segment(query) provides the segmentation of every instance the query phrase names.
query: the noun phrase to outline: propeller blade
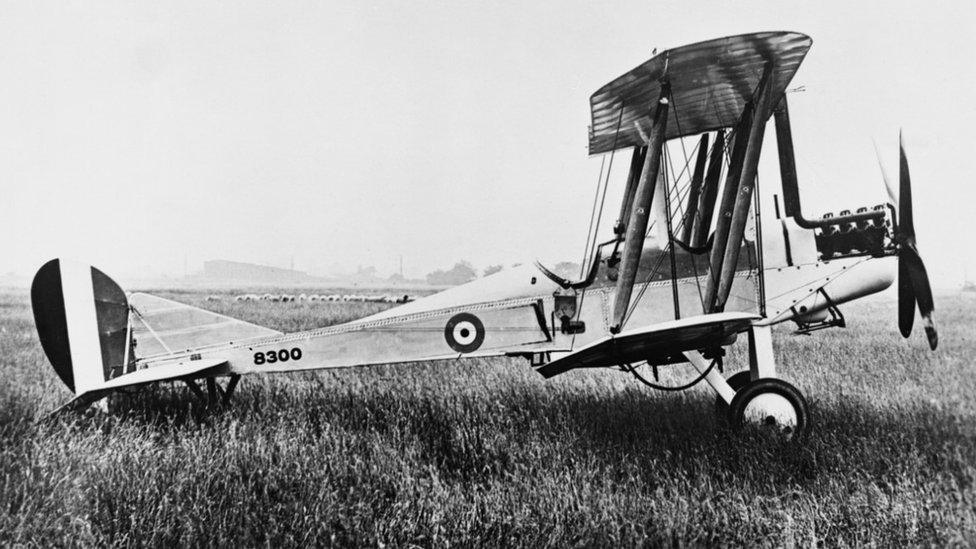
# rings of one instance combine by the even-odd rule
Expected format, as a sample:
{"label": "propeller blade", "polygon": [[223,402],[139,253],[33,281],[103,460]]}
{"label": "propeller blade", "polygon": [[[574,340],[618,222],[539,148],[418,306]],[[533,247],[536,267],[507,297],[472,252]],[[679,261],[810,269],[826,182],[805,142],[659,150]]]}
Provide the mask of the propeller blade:
{"label": "propeller blade", "polygon": [[[913,240],[909,241],[900,249],[899,264],[899,277],[904,271],[908,276],[908,280],[910,284],[914,302],[917,303],[919,311],[924,321],[924,326],[931,350],[935,350],[938,343],[938,334],[933,320],[934,302],[930,284],[926,269]],[[899,278],[899,297],[901,297],[901,288],[902,282]],[[903,306],[899,303],[899,312],[901,313]]]}
{"label": "propeller blade", "polygon": [[875,151],[882,177],[885,189],[892,204],[897,208],[898,206],[898,197],[892,186],[889,178],[879,149],[876,142],[873,142]]}
{"label": "propeller blade", "polygon": [[915,234],[913,219],[911,186],[909,170],[904,147],[903,135],[900,131],[899,136],[900,164],[899,198],[898,204],[899,212],[899,231],[903,237],[914,238]]}
{"label": "propeller blade", "polygon": [[914,322],[916,301],[910,274],[907,264],[902,255],[902,251],[899,249],[898,268],[898,324],[901,335],[906,338],[910,336]]}
{"label": "propeller blade", "polygon": [[914,311],[916,304],[924,322],[924,327],[930,348],[934,351],[938,344],[938,334],[933,320],[934,302],[930,283],[924,263],[918,251],[914,227],[910,176],[903,136],[900,132],[899,137],[900,164],[899,169],[899,190],[898,203],[899,215],[896,239],[898,243],[898,261],[899,329],[904,337],[908,337],[912,330],[914,319]]}

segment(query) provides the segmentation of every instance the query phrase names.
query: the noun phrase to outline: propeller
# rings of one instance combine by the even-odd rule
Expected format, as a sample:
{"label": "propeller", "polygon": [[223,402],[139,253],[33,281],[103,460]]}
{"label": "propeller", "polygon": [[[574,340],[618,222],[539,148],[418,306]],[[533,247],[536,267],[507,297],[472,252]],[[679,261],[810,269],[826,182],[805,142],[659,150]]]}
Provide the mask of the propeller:
{"label": "propeller", "polygon": [[918,250],[914,226],[910,176],[902,133],[899,137],[900,160],[899,169],[899,188],[896,194],[887,175],[879,153],[878,158],[885,186],[898,211],[898,217],[894,235],[898,256],[898,322],[900,333],[906,338],[910,336],[913,327],[916,305],[923,319],[925,332],[931,349],[935,350],[938,343],[938,335],[933,319],[934,303],[928,275]]}

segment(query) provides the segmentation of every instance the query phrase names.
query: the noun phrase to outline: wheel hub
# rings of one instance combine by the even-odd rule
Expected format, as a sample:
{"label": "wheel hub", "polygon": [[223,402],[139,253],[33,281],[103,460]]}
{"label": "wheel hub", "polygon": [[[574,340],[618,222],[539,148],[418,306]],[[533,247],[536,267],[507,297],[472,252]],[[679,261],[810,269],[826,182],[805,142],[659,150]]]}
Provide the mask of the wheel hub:
{"label": "wheel hub", "polygon": [[789,440],[804,439],[809,430],[809,415],[805,399],[797,389],[783,380],[775,378],[761,378],[747,383],[738,391],[729,406],[728,413],[729,423],[736,432],[747,426],[757,427],[766,432],[772,432]]}
{"label": "wheel hub", "polygon": [[781,395],[773,393],[763,393],[756,396],[746,404],[743,414],[743,419],[748,423],[767,426],[777,426],[784,429],[792,429],[796,427],[798,420],[796,410],[789,400]]}

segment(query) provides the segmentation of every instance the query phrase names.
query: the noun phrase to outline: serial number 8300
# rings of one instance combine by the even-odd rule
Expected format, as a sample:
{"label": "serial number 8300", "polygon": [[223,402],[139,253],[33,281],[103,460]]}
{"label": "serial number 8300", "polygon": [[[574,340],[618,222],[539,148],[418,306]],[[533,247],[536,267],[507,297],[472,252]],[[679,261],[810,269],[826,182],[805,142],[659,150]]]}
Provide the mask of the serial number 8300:
{"label": "serial number 8300", "polygon": [[296,347],[289,350],[287,349],[283,349],[276,351],[258,352],[254,354],[254,364],[259,365],[266,364],[273,364],[279,362],[286,362],[290,360],[300,360],[302,357],[302,353],[301,349]]}

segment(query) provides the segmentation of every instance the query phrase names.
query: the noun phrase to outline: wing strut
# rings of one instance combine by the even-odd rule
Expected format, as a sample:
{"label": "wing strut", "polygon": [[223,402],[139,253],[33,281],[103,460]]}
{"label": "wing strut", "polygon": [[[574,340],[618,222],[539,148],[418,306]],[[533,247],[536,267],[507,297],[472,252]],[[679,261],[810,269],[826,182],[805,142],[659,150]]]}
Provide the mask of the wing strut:
{"label": "wing strut", "polygon": [[693,249],[700,249],[706,245],[713,216],[719,187],[719,181],[723,164],[725,148],[725,134],[724,129],[720,129],[716,134],[715,140],[709,160],[708,168],[701,193],[701,202],[697,210],[698,214],[695,218],[689,247]]}
{"label": "wing strut", "polygon": [[753,121],[749,133],[746,152],[730,225],[715,304],[715,310],[723,310],[730,291],[741,248],[750,209],[752,205],[758,165],[762,147],[766,123],[771,113],[770,104],[770,74],[772,70],[771,64],[767,64],[763,78],[759,85]]}
{"label": "wing strut", "polygon": [[611,333],[619,333],[621,329],[627,313],[645,239],[655,187],[657,183],[669,112],[668,98],[670,86],[666,82],[661,84],[661,93],[655,110],[653,124],[650,131],[643,167],[634,195],[629,218],[625,228],[625,242],[615,296],[611,329]]}
{"label": "wing strut", "polygon": [[646,146],[634,148],[633,154],[628,177],[623,200],[622,200],[620,213],[616,224],[614,228],[614,233],[621,237],[623,236],[629,223],[629,220],[634,197],[641,173],[647,150]]}
{"label": "wing strut", "polygon": [[723,186],[723,191],[716,213],[715,229],[713,234],[709,260],[709,275],[706,286],[703,309],[706,313],[714,312],[714,303],[721,270],[721,266],[728,237],[732,211],[737,191],[737,183],[740,177],[745,154],[747,141],[745,136],[751,122],[753,110],[751,101],[745,108],[733,132],[732,139],[733,141],[729,166]]}
{"label": "wing strut", "polygon": [[705,310],[710,313],[723,310],[732,282],[749,212],[766,121],[770,114],[769,102],[771,65],[767,64],[753,99],[745,110],[736,131],[732,162],[725,185],[720,212],[710,256],[710,273],[705,295]]}
{"label": "wing strut", "polygon": [[705,167],[708,157],[708,151],[709,135],[706,133],[701,136],[698,148],[698,154],[693,175],[691,179],[689,194],[687,200],[687,208],[684,217],[681,238],[682,242],[690,244],[693,233],[694,223],[700,216],[698,209],[699,205],[705,171]]}

